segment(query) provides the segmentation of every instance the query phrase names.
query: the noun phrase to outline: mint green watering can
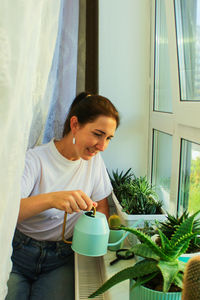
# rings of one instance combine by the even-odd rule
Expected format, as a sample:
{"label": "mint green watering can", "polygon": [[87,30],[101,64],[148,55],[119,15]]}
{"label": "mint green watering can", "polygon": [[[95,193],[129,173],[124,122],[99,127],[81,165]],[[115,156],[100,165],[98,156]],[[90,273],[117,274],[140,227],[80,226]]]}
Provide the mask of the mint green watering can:
{"label": "mint green watering can", "polygon": [[[107,246],[115,246],[121,243],[127,236],[129,233],[128,231],[121,239],[114,243],[108,243],[110,230],[108,224],[106,217],[103,213],[97,212],[94,207],[92,211],[83,213],[75,224],[72,242],[72,249],[76,252],[82,255],[89,256],[96,256],[94,257],[105,255],[107,252]],[[70,243],[64,239],[64,231],[66,219],[63,225],[63,242]]]}

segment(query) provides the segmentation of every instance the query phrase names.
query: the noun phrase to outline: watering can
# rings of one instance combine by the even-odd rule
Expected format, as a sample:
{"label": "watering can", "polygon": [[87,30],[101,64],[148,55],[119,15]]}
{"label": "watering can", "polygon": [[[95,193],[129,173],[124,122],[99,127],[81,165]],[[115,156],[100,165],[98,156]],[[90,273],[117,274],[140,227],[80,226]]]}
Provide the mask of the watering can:
{"label": "watering can", "polygon": [[[107,246],[115,246],[119,244],[126,238],[129,233],[128,231],[121,239],[114,243],[108,243],[110,230],[108,224],[106,216],[102,213],[98,212],[93,207],[93,211],[85,212],[82,214],[76,223],[74,229],[72,242],[72,249],[79,254],[87,256],[96,256],[94,257],[105,255],[107,252]],[[64,242],[69,243],[64,238],[64,228],[62,237]],[[65,229],[65,221],[63,224]],[[133,224],[136,225],[138,224]]]}

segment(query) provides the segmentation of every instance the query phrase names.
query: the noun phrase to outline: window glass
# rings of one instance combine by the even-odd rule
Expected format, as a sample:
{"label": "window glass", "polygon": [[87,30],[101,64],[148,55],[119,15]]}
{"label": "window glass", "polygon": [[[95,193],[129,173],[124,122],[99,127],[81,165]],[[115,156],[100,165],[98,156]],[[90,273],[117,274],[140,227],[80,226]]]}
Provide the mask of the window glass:
{"label": "window glass", "polygon": [[171,174],[172,152],[172,136],[170,135],[154,129],[153,134],[153,155],[152,178],[152,182],[155,187],[160,199],[163,201],[163,205],[166,210],[169,210],[170,188],[171,178]]}
{"label": "window glass", "polygon": [[168,41],[165,10],[165,5],[163,0],[156,0],[156,19],[155,42],[155,72],[154,95],[154,110],[164,112],[172,112],[172,93],[171,88],[170,69],[169,71],[170,65],[169,58]]}
{"label": "window glass", "polygon": [[198,0],[175,0],[175,13],[176,17],[177,39],[178,52],[179,70],[180,84],[181,100],[188,101],[200,101],[200,1]]}
{"label": "window glass", "polygon": [[182,211],[187,208],[189,212],[192,213],[200,209],[200,145],[191,142],[183,139],[181,143],[181,168],[180,173],[179,196],[179,210]]}

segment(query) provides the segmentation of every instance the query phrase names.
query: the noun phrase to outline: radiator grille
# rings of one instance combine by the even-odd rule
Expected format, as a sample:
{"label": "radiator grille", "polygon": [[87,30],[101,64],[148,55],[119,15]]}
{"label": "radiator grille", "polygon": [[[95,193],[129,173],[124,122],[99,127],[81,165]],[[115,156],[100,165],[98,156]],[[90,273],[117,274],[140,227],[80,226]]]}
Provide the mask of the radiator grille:
{"label": "radiator grille", "polygon": [[[103,272],[103,268],[102,257],[88,257],[80,255],[76,253],[75,254],[75,299],[78,300],[84,300],[88,299],[88,296],[101,286],[101,285],[105,280]],[[109,292],[106,293],[95,298],[95,299],[104,300],[109,300]]]}

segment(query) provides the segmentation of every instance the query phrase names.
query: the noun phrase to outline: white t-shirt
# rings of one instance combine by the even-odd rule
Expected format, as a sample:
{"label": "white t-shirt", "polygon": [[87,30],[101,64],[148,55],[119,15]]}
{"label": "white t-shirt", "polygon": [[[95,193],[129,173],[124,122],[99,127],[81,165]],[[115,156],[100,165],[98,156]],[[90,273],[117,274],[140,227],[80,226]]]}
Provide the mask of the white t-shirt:
{"label": "white t-shirt", "polygon": [[[70,161],[60,154],[56,148],[53,139],[49,143],[27,150],[24,173],[22,177],[21,192],[22,198],[40,194],[65,190],[81,190],[87,194],[93,201],[98,201],[103,199],[111,193],[112,187],[103,161],[99,153],[89,160],[80,159],[75,161]],[[49,209],[18,224],[17,227],[23,233],[37,240],[44,240],[57,241],[62,239],[62,227],[64,215],[64,211],[53,208],[54,209]],[[68,238],[72,236],[74,225],[81,213],[67,214],[66,232],[65,230],[65,238]]]}

